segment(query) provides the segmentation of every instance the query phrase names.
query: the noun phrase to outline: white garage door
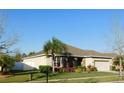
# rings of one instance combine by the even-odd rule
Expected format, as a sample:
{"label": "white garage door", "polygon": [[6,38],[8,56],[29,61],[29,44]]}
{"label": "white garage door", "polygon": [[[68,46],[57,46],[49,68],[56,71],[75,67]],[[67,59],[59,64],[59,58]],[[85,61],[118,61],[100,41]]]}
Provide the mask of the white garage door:
{"label": "white garage door", "polygon": [[110,71],[110,63],[108,62],[102,62],[98,61],[96,62],[95,63],[95,67],[96,67],[98,71]]}

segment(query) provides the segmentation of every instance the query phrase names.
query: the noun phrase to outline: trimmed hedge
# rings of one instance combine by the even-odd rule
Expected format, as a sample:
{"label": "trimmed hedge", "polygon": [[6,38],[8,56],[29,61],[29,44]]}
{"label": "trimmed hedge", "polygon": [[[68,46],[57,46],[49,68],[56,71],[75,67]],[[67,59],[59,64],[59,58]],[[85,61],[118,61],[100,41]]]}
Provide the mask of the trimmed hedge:
{"label": "trimmed hedge", "polygon": [[52,71],[52,67],[48,65],[45,66],[41,65],[39,67],[39,71],[42,73],[48,73],[46,72],[51,73]]}

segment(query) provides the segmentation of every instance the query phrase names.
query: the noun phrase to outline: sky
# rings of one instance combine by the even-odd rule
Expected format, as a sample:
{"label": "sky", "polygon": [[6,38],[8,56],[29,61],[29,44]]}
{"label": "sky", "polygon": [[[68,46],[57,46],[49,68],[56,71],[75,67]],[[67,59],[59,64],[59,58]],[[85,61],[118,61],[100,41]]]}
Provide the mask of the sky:
{"label": "sky", "polygon": [[55,37],[67,44],[86,50],[94,50],[102,52],[106,52],[109,51],[108,47],[106,42],[111,30],[112,26],[113,20],[118,19],[118,20],[123,28],[124,24],[124,10],[83,10],[85,9],[75,10],[72,9],[70,10],[65,9],[61,10],[58,9],[54,10],[45,10],[41,9],[37,10],[23,10],[19,9],[21,10],[3,10],[7,13],[6,30],[7,34],[6,37],[14,33],[18,34],[19,41],[18,42],[13,48],[17,48],[23,53],[28,53],[32,51],[36,52],[41,51],[45,42],[53,37]]}

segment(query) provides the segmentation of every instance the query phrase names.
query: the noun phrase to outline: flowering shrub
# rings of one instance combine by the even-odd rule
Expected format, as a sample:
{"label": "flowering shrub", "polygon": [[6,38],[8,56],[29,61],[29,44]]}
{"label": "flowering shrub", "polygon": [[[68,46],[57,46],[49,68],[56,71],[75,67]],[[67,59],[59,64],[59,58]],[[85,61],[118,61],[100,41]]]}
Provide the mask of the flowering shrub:
{"label": "flowering shrub", "polygon": [[86,67],[84,66],[78,66],[75,70],[75,72],[79,72],[78,73],[86,71]]}
{"label": "flowering shrub", "polygon": [[75,69],[75,72],[80,73],[82,72],[82,69],[78,67],[78,68]]}

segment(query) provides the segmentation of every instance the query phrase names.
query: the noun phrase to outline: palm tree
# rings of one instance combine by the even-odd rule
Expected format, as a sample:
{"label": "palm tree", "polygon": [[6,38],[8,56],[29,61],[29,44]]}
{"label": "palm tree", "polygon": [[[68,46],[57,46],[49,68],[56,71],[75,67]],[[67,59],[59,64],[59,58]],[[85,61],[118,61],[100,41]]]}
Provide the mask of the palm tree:
{"label": "palm tree", "polygon": [[43,50],[47,57],[48,57],[49,54],[51,54],[52,58],[52,71],[55,72],[54,68],[55,58],[55,54],[61,54],[65,52],[66,50],[66,45],[62,42],[56,38],[54,37],[53,36],[52,40],[48,40],[43,47]]}

